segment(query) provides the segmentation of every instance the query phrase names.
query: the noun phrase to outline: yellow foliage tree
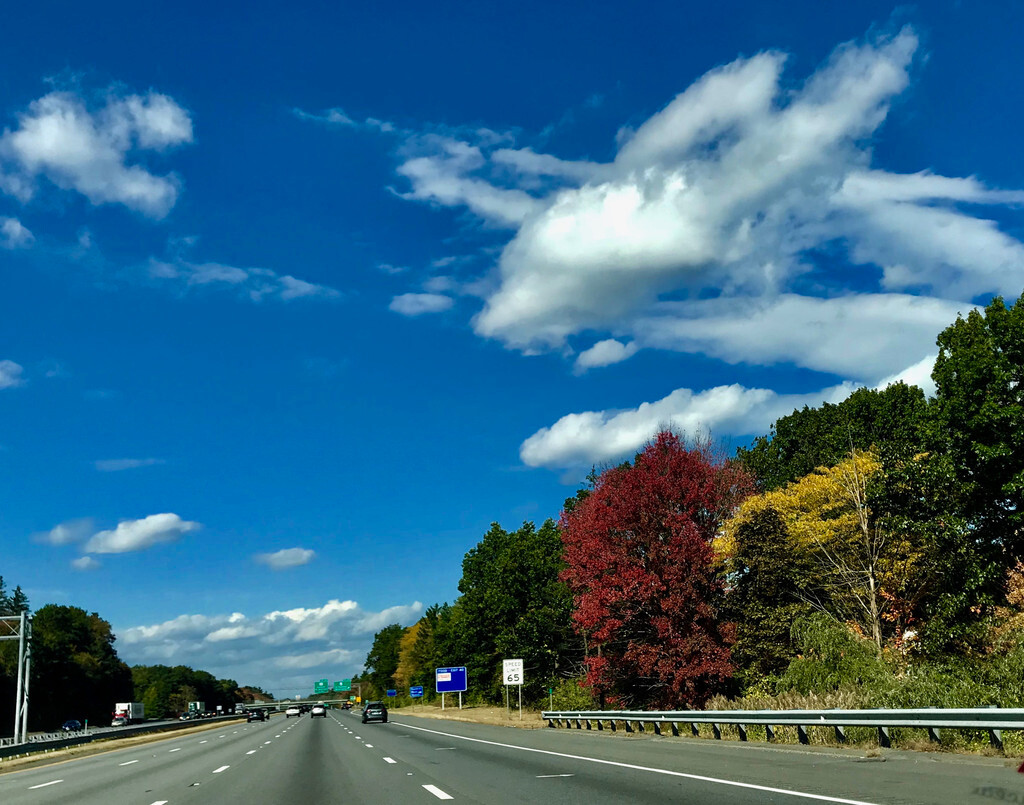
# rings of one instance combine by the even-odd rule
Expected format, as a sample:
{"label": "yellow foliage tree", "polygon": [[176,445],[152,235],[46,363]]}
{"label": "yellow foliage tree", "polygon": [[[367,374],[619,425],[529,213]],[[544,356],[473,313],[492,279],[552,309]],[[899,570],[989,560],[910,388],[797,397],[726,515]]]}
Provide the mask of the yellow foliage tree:
{"label": "yellow foliage tree", "polygon": [[396,686],[401,689],[407,691],[413,676],[416,672],[413,656],[413,651],[423,621],[419,621],[407,629],[399,641],[399,661],[397,669],[394,675]]}
{"label": "yellow foliage tree", "polygon": [[891,532],[874,516],[868,501],[868,482],[882,467],[875,452],[854,450],[848,458],[834,467],[822,467],[783,488],[748,498],[726,524],[718,552],[726,558],[734,552],[736,530],[756,514],[772,508],[780,515],[796,545],[816,570],[817,583],[800,594],[812,606],[837,620],[855,625],[882,650],[884,623],[895,620],[920,558],[920,552],[904,538]]}

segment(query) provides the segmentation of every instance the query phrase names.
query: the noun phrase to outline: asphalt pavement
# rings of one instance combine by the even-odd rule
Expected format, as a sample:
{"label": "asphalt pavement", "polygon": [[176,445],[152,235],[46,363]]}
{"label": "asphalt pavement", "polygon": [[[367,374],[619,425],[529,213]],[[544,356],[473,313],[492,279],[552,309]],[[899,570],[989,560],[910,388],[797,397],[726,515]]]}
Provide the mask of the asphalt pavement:
{"label": "asphalt pavement", "polygon": [[232,723],[216,729],[0,775],[0,801],[6,805],[170,805],[380,803],[429,805],[443,799],[474,803],[810,803],[982,803],[994,801],[1024,803],[1024,776],[1004,762],[925,753],[893,752],[878,760],[852,750],[827,750],[565,730],[526,730],[394,715],[388,724],[361,724],[358,712],[329,711],[327,718],[275,716],[266,722]]}

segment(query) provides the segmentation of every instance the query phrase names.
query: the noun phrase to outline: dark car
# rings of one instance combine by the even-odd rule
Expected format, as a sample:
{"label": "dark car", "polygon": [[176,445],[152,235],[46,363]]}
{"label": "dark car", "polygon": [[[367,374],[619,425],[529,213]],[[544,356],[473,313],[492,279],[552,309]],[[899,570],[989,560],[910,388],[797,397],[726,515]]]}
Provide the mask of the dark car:
{"label": "dark car", "polygon": [[266,721],[266,713],[262,710],[252,710],[247,713],[247,722],[262,721]]}
{"label": "dark car", "polygon": [[386,724],[388,720],[388,711],[386,706],[381,702],[369,702],[364,709],[362,715],[362,723],[365,724],[370,721],[379,721]]}
{"label": "dark car", "polygon": [[350,702],[344,702],[342,705],[342,709],[345,710],[351,710],[352,708],[352,703]]}
{"label": "dark car", "polygon": [[69,719],[63,723],[61,730],[67,732],[77,732],[83,729],[82,723],[74,719]]}

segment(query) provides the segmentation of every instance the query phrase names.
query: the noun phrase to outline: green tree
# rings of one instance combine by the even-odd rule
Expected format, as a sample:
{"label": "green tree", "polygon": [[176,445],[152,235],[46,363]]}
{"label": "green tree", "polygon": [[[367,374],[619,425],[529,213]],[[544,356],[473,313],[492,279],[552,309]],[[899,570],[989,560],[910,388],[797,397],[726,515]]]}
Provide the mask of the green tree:
{"label": "green tree", "polygon": [[813,569],[800,552],[782,517],[777,510],[769,506],[755,512],[734,530],[735,550],[726,564],[730,588],[726,597],[724,618],[737,624],[736,641],[732,648],[732,658],[737,667],[737,678],[746,686],[785,671],[795,653],[791,630],[797,620],[810,614],[812,608],[802,597],[812,585]]}
{"label": "green tree", "polygon": [[939,352],[932,375],[936,388],[934,437],[938,447],[948,455],[961,486],[960,505],[978,539],[1001,547],[1010,558],[1020,558],[1024,552],[1024,296],[1008,309],[1001,297],[996,297],[982,313],[973,309],[966,318],[960,317],[937,337]]}
{"label": "green tree", "polygon": [[393,685],[399,662],[399,646],[406,629],[396,623],[386,627],[375,634],[373,643],[365,662],[365,678],[370,682],[375,696],[382,697],[388,688]]}
{"label": "green tree", "polygon": [[771,434],[756,439],[751,447],[738,450],[737,457],[755,477],[761,491],[778,489],[807,475],[819,467],[830,467],[847,457],[852,449],[875,449],[884,463],[916,453],[923,449],[927,419],[927,405],[921,388],[896,382],[883,390],[860,388],[839,404],[826,403],[818,408],[805,407],[775,421]]}
{"label": "green tree", "polygon": [[559,577],[565,566],[560,530],[553,520],[549,519],[538,528],[531,522],[525,522],[519,529],[509,532],[494,522],[482,541],[465,555],[459,589],[461,593],[454,615],[459,624],[464,660],[472,685],[493,700],[500,700],[504,689],[501,677],[502,659],[523,658],[526,683],[523,693],[527,699],[538,699],[554,678],[561,675],[576,675],[581,671],[582,643],[574,633],[571,620],[572,600],[568,587]]}
{"label": "green tree", "polygon": [[37,729],[54,728],[68,718],[88,719],[98,724],[108,720],[115,702],[128,700],[133,692],[131,672],[117,656],[110,624],[97,615],[76,607],[52,605],[43,606],[34,614],[33,629],[32,689],[34,693],[30,710],[30,726]]}

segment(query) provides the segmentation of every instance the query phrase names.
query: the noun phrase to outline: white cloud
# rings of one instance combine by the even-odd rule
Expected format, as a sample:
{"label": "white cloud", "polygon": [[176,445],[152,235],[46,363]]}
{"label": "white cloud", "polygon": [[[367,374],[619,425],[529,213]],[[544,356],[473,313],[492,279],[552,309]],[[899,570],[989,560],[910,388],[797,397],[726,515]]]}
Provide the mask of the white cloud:
{"label": "white cloud", "polygon": [[296,547],[294,548],[284,549],[271,553],[262,553],[254,555],[254,561],[265,565],[274,570],[283,570],[307,564],[315,558],[317,554],[313,550]]}
{"label": "white cloud", "polygon": [[25,248],[31,245],[34,241],[34,235],[16,218],[0,216],[0,248],[10,249]]}
{"label": "white cloud", "polygon": [[56,546],[67,545],[83,541],[94,532],[94,524],[91,518],[80,518],[62,522],[49,531],[34,535],[34,541]]}
{"label": "white cloud", "polygon": [[123,459],[116,459],[98,460],[93,463],[97,470],[103,472],[114,472],[163,464],[165,463],[163,459],[152,458],[134,459],[127,458]]}
{"label": "white cloud", "polygon": [[82,556],[71,561],[72,568],[79,571],[87,571],[96,569],[100,567],[102,564],[91,556]]}
{"label": "white cloud", "polygon": [[411,624],[423,613],[421,602],[390,607],[380,611],[365,611],[354,601],[332,599],[321,606],[303,607],[251,616],[237,612],[221,615],[183,615],[159,624],[118,628],[118,653],[126,662],[147,664],[162,663],[185,664],[206,669],[218,676],[233,678],[243,684],[256,684],[281,696],[309,690],[312,678],[323,675],[333,679],[349,677],[360,670],[375,633],[390,623]]}
{"label": "white cloud", "polygon": [[853,386],[846,384],[806,394],[779,394],[769,389],[747,388],[734,384],[697,392],[685,388],[677,389],[662,399],[625,410],[588,411],[564,416],[552,425],[541,429],[524,441],[520,448],[520,458],[527,466],[554,468],[585,468],[630,457],[663,427],[672,426],[688,434],[725,432],[737,434],[765,433],[773,420],[805,405],[817,405],[822,401],[839,402],[854,390]]}
{"label": "white cloud", "polygon": [[0,360],[0,389],[17,387],[24,384],[23,373],[23,367],[15,362],[10,360]]}
{"label": "white cloud", "polygon": [[175,513],[162,513],[148,516],[142,519],[121,521],[115,529],[101,531],[92,536],[83,548],[86,553],[118,553],[142,550],[161,543],[176,541],[185,534],[201,528],[199,523],[183,520]]}
{"label": "white cloud", "polygon": [[642,346],[706,355],[734,364],[745,363],[764,365],[785,362],[869,384],[920,360],[934,349],[935,336],[961,313],[965,314],[975,306],[936,298],[897,294],[853,294],[827,299],[785,293],[750,301],[741,306],[726,298],[679,303],[665,302],[650,306],[648,314],[633,321],[632,329]]}
{"label": "white cloud", "polygon": [[[710,70],[634,130],[620,132],[618,152],[611,163],[571,160],[457,129],[444,134],[410,135],[397,172],[412,183],[406,198],[466,209],[486,222],[515,230],[501,253],[492,285],[483,285],[487,302],[472,323],[477,333],[523,351],[565,350],[569,338],[597,333],[596,345],[577,358],[576,368],[615,354],[609,342],[709,354],[727,361],[769,365],[788,361],[834,375],[852,374],[871,383],[928,354],[948,312],[987,292],[1018,293],[1024,246],[990,221],[974,216],[965,205],[1015,205],[1024,200],[1024,191],[991,189],[978,178],[947,177],[928,172],[901,174],[873,168],[871,145],[897,97],[908,88],[918,40],[910,27],[891,35],[839,46],[828,60],[800,84],[784,76],[785,54],[769,51]],[[771,325],[766,338],[751,322]],[[822,316],[836,316],[829,334]],[[868,320],[862,326],[846,317],[862,315]]]}
{"label": "white cloud", "polygon": [[442,294],[432,293],[407,293],[393,297],[388,309],[405,316],[416,316],[428,313],[442,312],[451,308],[455,301],[450,297]]}
{"label": "white cloud", "polygon": [[25,201],[35,195],[38,178],[44,177],[57,187],[82,193],[93,204],[119,203],[154,218],[164,217],[175,204],[181,184],[174,175],[157,176],[138,163],[144,151],[159,151],[192,141],[192,124],[188,113],[169,97],[158,93],[123,95],[110,90],[99,105],[90,105],[77,93],[56,91],[35,100],[18,117],[18,127],[0,134],[0,189]]}
{"label": "white cloud", "polygon": [[638,348],[635,342],[624,344],[614,339],[606,339],[595,344],[590,348],[579,354],[575,363],[576,373],[581,373],[591,368],[602,367],[623,361],[635,354]]}
{"label": "white cloud", "polygon": [[289,301],[302,298],[337,299],[341,294],[336,289],[306,281],[265,268],[243,268],[217,263],[196,263],[181,259],[170,261],[151,259],[148,268],[149,275],[156,280],[173,282],[185,289],[198,287],[231,288],[253,302],[259,302],[265,299],[276,299],[280,301]]}

